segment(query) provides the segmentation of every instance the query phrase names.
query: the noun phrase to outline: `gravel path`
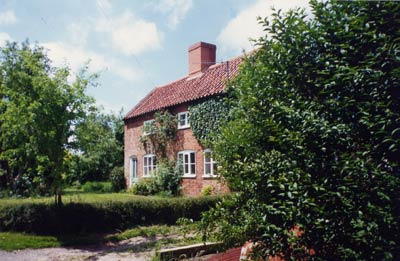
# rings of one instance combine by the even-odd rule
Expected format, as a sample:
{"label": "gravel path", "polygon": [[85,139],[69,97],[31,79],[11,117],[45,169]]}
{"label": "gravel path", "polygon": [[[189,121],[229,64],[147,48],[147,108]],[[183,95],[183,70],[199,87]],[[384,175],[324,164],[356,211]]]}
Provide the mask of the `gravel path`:
{"label": "gravel path", "polygon": [[155,252],[153,251],[148,251],[144,246],[153,241],[160,238],[156,238],[150,239],[142,237],[137,237],[122,241],[115,245],[111,245],[76,248],[65,248],[59,247],[55,248],[31,249],[20,250],[9,252],[0,250],[0,260],[3,261],[43,261],[47,260],[56,261],[89,260],[111,261],[118,260],[124,261],[127,260],[150,260]]}

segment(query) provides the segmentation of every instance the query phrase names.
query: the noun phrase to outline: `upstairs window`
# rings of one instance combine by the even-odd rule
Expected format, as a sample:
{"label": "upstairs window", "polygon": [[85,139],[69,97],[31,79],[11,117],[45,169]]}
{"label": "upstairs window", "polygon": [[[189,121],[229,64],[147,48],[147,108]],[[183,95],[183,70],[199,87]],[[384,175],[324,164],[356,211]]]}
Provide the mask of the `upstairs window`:
{"label": "upstairs window", "polygon": [[212,158],[212,154],[211,150],[207,149],[204,152],[204,176],[207,177],[216,177],[217,171],[216,173],[217,167],[217,162]]}
{"label": "upstairs window", "polygon": [[195,177],[196,175],[196,165],[195,152],[193,151],[182,151],[178,153],[178,165],[183,171],[183,177]]}
{"label": "upstairs window", "polygon": [[143,128],[143,133],[144,135],[148,135],[154,133],[155,121],[156,120],[147,120],[149,121],[144,121]]}
{"label": "upstairs window", "polygon": [[147,154],[143,156],[143,177],[148,177],[152,175],[156,168],[156,156],[153,154]]}
{"label": "upstairs window", "polygon": [[190,121],[189,112],[185,111],[187,112],[184,112],[178,113],[178,129],[190,128]]}

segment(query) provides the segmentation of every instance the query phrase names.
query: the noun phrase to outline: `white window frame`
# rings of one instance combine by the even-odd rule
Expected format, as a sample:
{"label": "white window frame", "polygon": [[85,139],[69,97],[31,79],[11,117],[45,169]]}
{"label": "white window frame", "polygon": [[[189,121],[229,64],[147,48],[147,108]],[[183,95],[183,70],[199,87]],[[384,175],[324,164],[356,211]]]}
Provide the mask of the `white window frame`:
{"label": "white window frame", "polygon": [[[153,175],[153,173],[156,169],[156,156],[153,154],[145,154],[143,157],[143,177],[152,177]],[[150,165],[149,163],[150,161]]]}
{"label": "white window frame", "polygon": [[153,133],[151,132],[147,132],[146,129],[146,125],[148,125],[155,124],[155,120],[153,118],[152,120],[148,120],[143,122],[143,135],[149,135]]}
{"label": "white window frame", "polygon": [[138,164],[137,157],[135,156],[131,156],[129,162],[130,166],[129,167],[129,185],[131,186],[137,182],[138,180],[138,170],[137,166]]}
{"label": "white window frame", "polygon": [[[212,178],[217,177],[217,173],[214,173],[214,170],[215,166],[218,162],[214,160],[214,159],[212,156],[212,152],[210,149],[206,149],[205,151],[204,149],[204,170],[203,177],[207,177]],[[206,165],[210,165],[210,173],[206,173]],[[205,155],[209,153],[211,155],[208,157]]]}
{"label": "white window frame", "polygon": [[[178,129],[182,129],[189,128],[190,126],[190,116],[188,111],[184,111],[186,112],[182,112],[177,114],[178,120]],[[185,116],[184,124],[181,124],[180,118],[182,115],[186,115]]]}
{"label": "white window frame", "polygon": [[[178,162],[178,167],[183,169],[183,178],[191,178],[196,177],[196,155],[195,151],[189,150],[184,150],[186,151],[182,151],[178,152],[178,158],[177,156]],[[194,162],[192,162],[191,154],[195,155],[194,156]],[[185,162],[185,158],[189,159],[188,160],[188,162]],[[194,171],[193,171],[192,167],[194,166]],[[187,165],[187,169],[186,167]]]}

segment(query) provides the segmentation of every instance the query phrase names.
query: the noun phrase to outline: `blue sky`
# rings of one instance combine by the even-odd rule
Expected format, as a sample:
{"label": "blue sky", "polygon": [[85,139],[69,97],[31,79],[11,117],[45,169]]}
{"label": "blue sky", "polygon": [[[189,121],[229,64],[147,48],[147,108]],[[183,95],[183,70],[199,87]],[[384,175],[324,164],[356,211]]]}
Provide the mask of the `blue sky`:
{"label": "blue sky", "polygon": [[227,60],[241,54],[243,50],[250,51],[254,49],[248,38],[256,38],[262,35],[262,27],[257,23],[256,16],[266,17],[271,14],[270,6],[286,10],[296,6],[307,7],[307,0],[157,0],[56,0],[0,0],[0,46],[4,46],[6,41],[23,41],[28,38],[31,43],[37,43],[45,47],[54,66],[68,65],[74,73],[90,59],[90,72],[100,72],[99,86],[87,90],[107,112],[118,112],[123,106],[125,114],[153,88],[185,76],[188,72],[188,47],[199,41],[209,42],[217,45],[217,62]]}

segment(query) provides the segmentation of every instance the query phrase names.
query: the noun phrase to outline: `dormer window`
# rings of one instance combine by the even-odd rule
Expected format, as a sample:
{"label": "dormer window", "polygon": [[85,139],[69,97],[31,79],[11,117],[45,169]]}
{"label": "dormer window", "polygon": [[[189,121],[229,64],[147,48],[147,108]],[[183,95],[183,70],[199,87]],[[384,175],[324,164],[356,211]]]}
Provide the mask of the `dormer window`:
{"label": "dormer window", "polygon": [[190,128],[190,119],[189,112],[188,111],[184,112],[178,113],[178,129]]}
{"label": "dormer window", "polygon": [[148,135],[154,133],[155,121],[156,120],[147,120],[149,121],[144,121],[143,128],[143,133],[144,135]]}

